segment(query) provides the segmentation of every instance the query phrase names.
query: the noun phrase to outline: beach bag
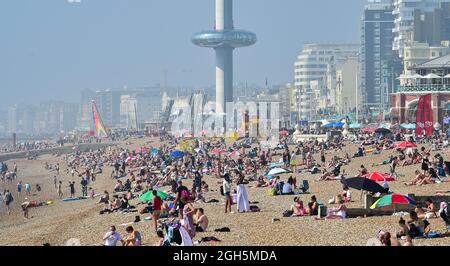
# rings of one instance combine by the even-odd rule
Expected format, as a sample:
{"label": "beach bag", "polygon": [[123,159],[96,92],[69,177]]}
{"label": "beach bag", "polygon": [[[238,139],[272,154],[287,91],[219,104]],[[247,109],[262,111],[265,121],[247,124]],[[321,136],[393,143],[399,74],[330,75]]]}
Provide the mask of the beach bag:
{"label": "beach bag", "polygon": [[270,188],[268,191],[268,195],[271,196],[276,196],[277,195],[277,191],[276,188]]}
{"label": "beach bag", "polygon": [[224,193],[223,186],[220,186],[220,193],[223,197],[224,195]]}
{"label": "beach bag", "polygon": [[187,199],[192,199],[192,197],[188,190],[184,189],[186,190],[182,190],[181,195],[181,197],[185,197]]}
{"label": "beach bag", "polygon": [[293,211],[291,210],[287,210],[285,211],[284,211],[282,215],[284,216],[282,217],[291,217],[293,213]]}

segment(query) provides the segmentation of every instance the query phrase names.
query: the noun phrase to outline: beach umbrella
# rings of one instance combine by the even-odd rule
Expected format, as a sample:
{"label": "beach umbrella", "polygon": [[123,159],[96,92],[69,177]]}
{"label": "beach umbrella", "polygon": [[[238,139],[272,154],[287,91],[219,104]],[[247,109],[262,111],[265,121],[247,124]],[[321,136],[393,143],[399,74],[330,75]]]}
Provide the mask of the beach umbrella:
{"label": "beach umbrella", "polygon": [[[147,202],[152,201],[154,196],[153,195],[153,191],[148,191],[139,197],[139,200],[142,202]],[[163,200],[166,200],[169,196],[169,195],[161,191],[157,191],[157,195]]]}
{"label": "beach umbrella", "polygon": [[240,156],[241,155],[239,151],[237,150],[234,151],[228,154],[228,156]]}
{"label": "beach umbrella", "polygon": [[396,148],[404,149],[411,148],[415,148],[418,146],[414,143],[409,141],[405,141],[397,143],[395,145]]}
{"label": "beach umbrella", "polygon": [[422,77],[425,79],[438,79],[442,78],[442,77],[433,73],[431,73],[425,76]]}
{"label": "beach umbrella", "polygon": [[280,167],[283,167],[284,165],[284,163],[272,163],[269,165],[269,169]]}
{"label": "beach umbrella", "polygon": [[364,127],[366,128],[362,128],[362,131],[367,133],[371,133],[375,132],[376,128],[372,127]]}
{"label": "beach umbrella", "polygon": [[171,157],[175,159],[179,159],[183,157],[184,157],[185,153],[181,151],[177,150],[175,152],[174,150],[171,154]]}
{"label": "beach umbrella", "polygon": [[384,193],[385,189],[380,185],[374,181],[364,177],[356,177],[352,178],[341,180],[342,183],[347,186],[355,189],[377,193]]}
{"label": "beach umbrella", "polygon": [[390,129],[385,128],[379,128],[375,130],[375,133],[384,134],[388,134],[392,132],[389,130]]}
{"label": "beach umbrella", "polygon": [[414,124],[401,124],[400,127],[404,129],[409,129],[411,130],[416,129],[416,125]]}
{"label": "beach umbrella", "polygon": [[364,176],[364,177],[373,181],[380,182],[389,181],[387,182],[394,181],[395,181],[395,177],[394,179],[390,174],[376,172],[372,172]]}
{"label": "beach umbrella", "polygon": [[349,125],[349,128],[352,129],[360,129],[361,128],[361,124],[355,123],[353,123]]}
{"label": "beach umbrella", "polygon": [[278,133],[283,136],[287,136],[290,135],[289,131],[285,130],[283,130]]}
{"label": "beach umbrella", "polygon": [[213,149],[212,152],[212,153],[217,154],[223,153],[227,152],[227,150],[222,148],[215,148],[217,149]]}
{"label": "beach umbrella", "polygon": [[417,206],[417,203],[409,197],[404,195],[398,194],[391,194],[383,197],[376,201],[370,208],[373,209],[379,208],[387,206],[391,206],[395,209],[396,205],[412,205]]}
{"label": "beach umbrella", "polygon": [[266,172],[266,176],[277,176],[283,174],[292,173],[292,172],[286,169],[282,168],[275,168],[271,169],[267,174]]}
{"label": "beach umbrella", "polygon": [[339,122],[333,122],[326,124],[321,127],[328,128],[334,127],[338,128],[342,128],[343,127],[345,123]]}

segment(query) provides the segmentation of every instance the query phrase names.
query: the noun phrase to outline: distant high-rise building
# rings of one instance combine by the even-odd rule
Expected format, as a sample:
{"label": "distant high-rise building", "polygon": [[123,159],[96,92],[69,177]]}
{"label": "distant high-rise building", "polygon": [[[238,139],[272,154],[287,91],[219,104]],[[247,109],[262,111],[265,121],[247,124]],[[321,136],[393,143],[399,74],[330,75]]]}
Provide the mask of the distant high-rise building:
{"label": "distant high-rise building", "polygon": [[81,95],[80,104],[78,115],[78,128],[81,130],[87,131],[91,130],[91,128],[93,124],[92,119],[93,121],[92,114],[92,102],[95,98],[95,94],[92,90],[86,89],[81,91]]}
{"label": "distant high-rise building", "polygon": [[[450,0],[393,0],[393,9],[392,13],[394,16],[394,21],[395,25],[392,31],[394,32],[393,50],[398,52],[399,57],[403,57],[404,49],[407,40],[411,33],[414,29],[414,19],[415,21],[414,13],[419,11],[424,12],[433,12],[435,9],[440,7],[442,3],[449,3]],[[431,31],[432,27],[426,30]]]}
{"label": "distant high-rise building", "polygon": [[360,59],[361,71],[361,85],[363,102],[366,110],[374,109],[379,112],[385,110],[389,105],[389,93],[394,92],[396,84],[396,78],[401,72],[402,67],[401,61],[393,50],[394,36],[393,28],[395,27],[395,17],[393,13],[394,7],[391,0],[370,0],[365,8],[361,26],[361,55]]}
{"label": "distant high-rise building", "polygon": [[[326,109],[332,106],[331,99],[334,95],[328,95],[321,92],[328,92],[326,75],[330,70],[330,64],[332,64],[336,58],[350,56],[354,56],[358,55],[360,48],[360,44],[306,44],[295,62],[295,82],[297,109],[299,113],[299,119],[305,119],[310,120],[317,115],[319,100],[323,103],[323,108]],[[319,93],[320,97],[318,99],[317,97]]]}
{"label": "distant high-rise building", "polygon": [[440,45],[442,41],[450,40],[450,3],[443,2],[440,6],[435,9],[431,11],[425,11],[418,9],[414,10],[413,30],[411,34],[408,39],[416,42],[429,44],[431,46],[436,46]]}
{"label": "distant high-rise building", "polygon": [[36,110],[31,106],[18,104],[8,108],[8,133],[31,134],[35,133],[34,126],[36,115]]}

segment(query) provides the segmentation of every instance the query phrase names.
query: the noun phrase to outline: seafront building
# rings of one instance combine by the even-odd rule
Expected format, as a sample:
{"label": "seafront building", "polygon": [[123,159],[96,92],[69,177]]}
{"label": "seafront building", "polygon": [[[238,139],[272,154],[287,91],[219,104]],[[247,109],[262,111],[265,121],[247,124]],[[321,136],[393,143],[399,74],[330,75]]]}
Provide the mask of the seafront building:
{"label": "seafront building", "polygon": [[450,55],[446,55],[413,67],[414,74],[400,77],[403,81],[403,85],[399,87],[398,92],[391,95],[391,105],[392,122],[397,123],[415,123],[418,102],[420,97],[427,94],[432,94],[432,104],[435,129],[440,129],[444,126],[448,127],[450,120]]}
{"label": "seafront building", "polygon": [[[441,7],[443,3],[449,3],[450,0],[393,0],[393,14],[395,18],[394,23],[396,24],[392,30],[394,34],[393,46],[393,50],[398,53],[399,57],[403,57],[404,51],[408,37],[414,30],[415,12],[432,12]],[[437,25],[432,25],[427,26],[427,31],[433,30]]]}
{"label": "seafront building", "polygon": [[361,55],[360,59],[361,71],[361,90],[365,113],[368,117],[375,116],[379,113],[387,109],[389,105],[389,93],[394,92],[397,84],[398,83],[396,79],[400,74],[402,70],[402,63],[397,54],[393,51],[394,35],[393,29],[395,25],[394,7],[391,0],[370,0],[365,8],[361,22]]}
{"label": "seafront building", "polygon": [[360,48],[360,44],[305,44],[302,51],[295,62],[295,73],[294,77],[295,93],[295,97],[298,104],[298,111],[300,120],[312,120],[324,114],[329,113],[331,109],[335,108],[335,103],[336,95],[334,86],[330,87],[328,85],[327,74],[336,72],[332,69],[336,69],[335,64],[342,58],[358,56]]}

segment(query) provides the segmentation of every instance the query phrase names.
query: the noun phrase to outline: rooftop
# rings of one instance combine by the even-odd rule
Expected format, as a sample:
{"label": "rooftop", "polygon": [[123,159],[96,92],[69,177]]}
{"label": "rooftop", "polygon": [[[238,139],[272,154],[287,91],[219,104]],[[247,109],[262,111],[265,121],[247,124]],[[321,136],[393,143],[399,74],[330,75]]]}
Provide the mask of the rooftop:
{"label": "rooftop", "polygon": [[450,54],[449,54],[429,61],[415,67],[413,68],[416,69],[421,69],[440,68],[450,68]]}

